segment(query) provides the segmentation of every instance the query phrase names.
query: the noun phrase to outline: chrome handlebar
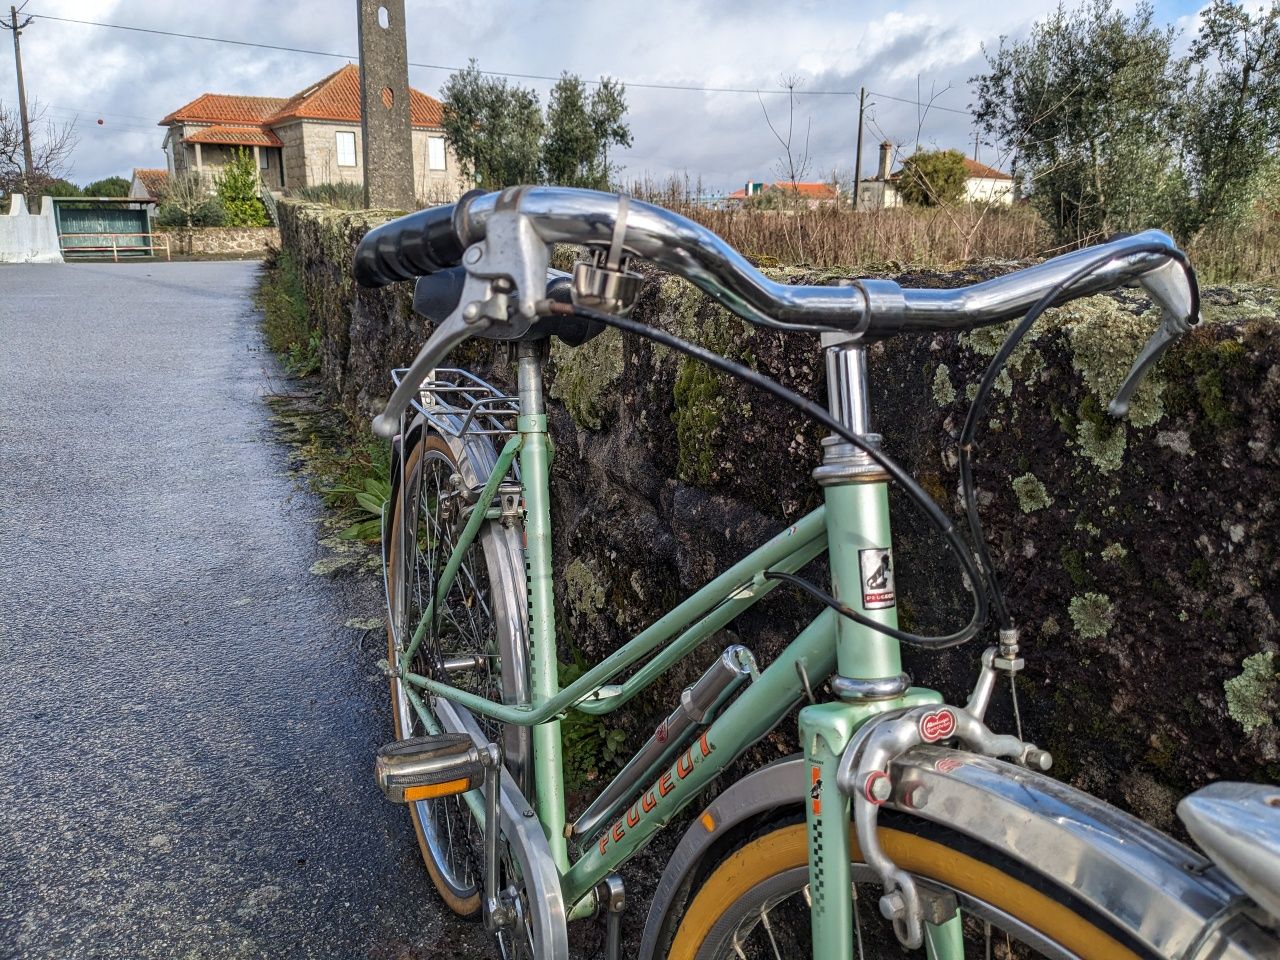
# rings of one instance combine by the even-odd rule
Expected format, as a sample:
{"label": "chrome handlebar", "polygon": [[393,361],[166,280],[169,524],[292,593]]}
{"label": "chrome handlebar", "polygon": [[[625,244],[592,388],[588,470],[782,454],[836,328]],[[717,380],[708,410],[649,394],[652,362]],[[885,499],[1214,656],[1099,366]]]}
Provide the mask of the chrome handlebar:
{"label": "chrome handlebar", "polygon": [[439,212],[438,225],[451,224],[469,274],[462,301],[424,346],[374,425],[375,433],[390,437],[422,380],[453,347],[475,334],[519,337],[537,320],[529,311],[543,290],[525,290],[534,275],[542,285],[548,248],[552,243],[571,243],[642,258],[688,280],[737,315],[757,325],[793,331],[842,331],[871,341],[901,334],[967,330],[1008,320],[1023,313],[1061,285],[1054,304],[1125,285],[1140,284],[1163,309],[1164,321],[1135,363],[1111,407],[1113,415],[1122,416],[1138,383],[1162,352],[1200,319],[1196,278],[1172,238],[1159,231],[1148,231],[1078,250],[998,278],[956,289],[904,289],[891,280],[859,280],[843,286],[788,285],[770,280],[714,233],[682,216],[653,205],[607,193],[569,188],[534,186],[466,197],[454,207],[412,214],[373,230],[357,250],[357,268],[376,250],[381,263],[394,262],[397,269],[376,278],[375,283],[444,267],[438,251],[445,246],[434,236],[433,256],[420,256],[423,216]]}

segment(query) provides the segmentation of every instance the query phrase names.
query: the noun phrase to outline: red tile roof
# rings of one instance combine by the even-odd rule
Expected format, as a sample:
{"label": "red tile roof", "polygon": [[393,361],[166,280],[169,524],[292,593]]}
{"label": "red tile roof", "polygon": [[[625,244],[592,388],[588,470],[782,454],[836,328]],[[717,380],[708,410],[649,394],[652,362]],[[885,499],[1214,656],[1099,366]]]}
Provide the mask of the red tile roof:
{"label": "red tile roof", "polygon": [[1003,180],[1013,180],[1012,175],[966,157],[964,162],[967,175],[971,178],[983,178]]}
{"label": "red tile roof", "polygon": [[159,124],[163,126],[178,122],[241,123],[260,124],[274,113],[287,101],[283,98],[230,95],[206,93],[166,116]]}
{"label": "red tile roof", "polygon": [[214,125],[199,130],[184,138],[184,142],[197,143],[280,147],[283,143],[269,128],[257,126]]}
{"label": "red tile roof", "polygon": [[168,191],[168,169],[154,169],[134,168],[133,173],[133,178],[139,180],[149,196],[154,199],[158,199]]}
{"label": "red tile roof", "polygon": [[[831,184],[818,182],[804,182],[792,184],[788,181],[780,181],[769,184],[765,184],[760,192],[775,190],[795,194],[806,199],[827,200],[837,199],[838,193]],[[746,199],[748,195],[744,187],[729,195],[728,199]]]}
{"label": "red tile roof", "polygon": [[[361,118],[359,68],[353,64],[348,64],[289,98],[239,96],[207,93],[169,114],[159,124],[165,126],[180,122],[190,122],[231,125],[240,128],[252,126],[265,128],[297,120],[323,120],[358,124]],[[441,127],[443,106],[437,99],[410,88],[411,123],[416,127]],[[199,141],[204,142],[233,142],[229,141]]]}
{"label": "red tile roof", "polygon": [[[360,78],[358,66],[349,64],[288,99],[266,122],[273,125],[296,119],[311,119],[358,123],[361,118]],[[410,88],[410,109],[412,125],[420,127],[439,127],[442,123],[443,106],[441,102]]]}

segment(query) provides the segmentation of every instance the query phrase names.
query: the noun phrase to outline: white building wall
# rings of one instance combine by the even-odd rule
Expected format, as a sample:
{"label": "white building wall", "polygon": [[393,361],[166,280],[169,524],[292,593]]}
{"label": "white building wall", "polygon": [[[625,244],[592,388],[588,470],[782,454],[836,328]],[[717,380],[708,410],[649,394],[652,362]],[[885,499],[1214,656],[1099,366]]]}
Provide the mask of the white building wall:
{"label": "white building wall", "polygon": [[11,198],[11,208],[8,215],[0,216],[0,262],[13,263],[63,263],[58,235],[53,200],[49,197],[42,197],[40,214],[28,214],[24,197],[14,193]]}
{"label": "white building wall", "polygon": [[1013,200],[1013,181],[1009,179],[971,177],[966,181],[965,200],[972,203],[1011,205]]}

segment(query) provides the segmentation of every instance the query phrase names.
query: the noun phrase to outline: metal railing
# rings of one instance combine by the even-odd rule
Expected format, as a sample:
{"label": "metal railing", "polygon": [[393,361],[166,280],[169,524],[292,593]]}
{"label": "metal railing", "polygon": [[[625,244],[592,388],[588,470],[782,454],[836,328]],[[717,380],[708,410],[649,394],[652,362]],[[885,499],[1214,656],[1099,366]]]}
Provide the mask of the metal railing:
{"label": "metal railing", "polygon": [[[171,260],[171,252],[168,237],[154,233],[132,233],[88,232],[86,233],[59,233],[59,244],[64,255],[75,253],[105,253],[110,251],[114,262],[119,262],[121,252],[145,252],[150,256],[157,256],[157,250],[162,248],[167,260]],[[73,243],[69,245],[64,241],[85,238],[105,238],[110,240],[110,244],[87,244]],[[120,244],[119,239],[129,239],[144,238],[146,243]]]}

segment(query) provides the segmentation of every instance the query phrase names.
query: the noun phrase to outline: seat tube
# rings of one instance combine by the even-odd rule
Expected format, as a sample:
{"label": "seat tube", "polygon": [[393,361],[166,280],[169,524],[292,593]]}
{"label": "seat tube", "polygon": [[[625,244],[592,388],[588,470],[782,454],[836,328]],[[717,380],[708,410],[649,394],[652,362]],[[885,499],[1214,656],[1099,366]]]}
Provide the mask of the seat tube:
{"label": "seat tube", "polygon": [[[530,685],[533,702],[540,705],[559,693],[553,590],[552,545],[549,480],[552,453],[543,398],[543,342],[522,342],[516,346],[520,411],[517,424],[521,437],[520,464],[525,514],[525,560],[528,594],[528,620],[530,651]],[[565,821],[562,744],[559,720],[554,720],[532,727],[534,794],[539,818],[547,833],[549,846],[561,871],[568,868],[567,844],[563,832]]]}

